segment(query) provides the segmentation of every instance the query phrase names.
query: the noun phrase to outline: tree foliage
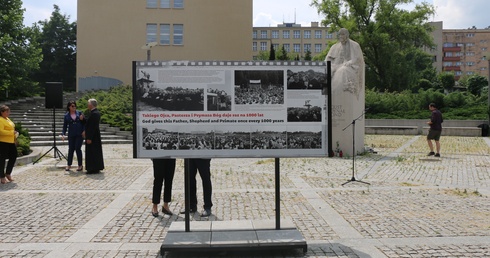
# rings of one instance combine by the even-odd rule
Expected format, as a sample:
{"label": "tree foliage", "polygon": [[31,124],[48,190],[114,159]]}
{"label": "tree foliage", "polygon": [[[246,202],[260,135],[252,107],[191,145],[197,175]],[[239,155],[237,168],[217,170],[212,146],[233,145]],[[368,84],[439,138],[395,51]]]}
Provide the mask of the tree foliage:
{"label": "tree foliage", "polygon": [[469,92],[470,92],[474,95],[480,96],[482,93],[483,88],[488,85],[488,80],[486,77],[478,75],[474,75],[470,77],[469,76],[467,88]]}
{"label": "tree foliage", "polygon": [[74,91],[76,88],[76,31],[77,27],[75,22],[69,23],[69,16],[62,15],[58,6],[53,4],[54,9],[49,20],[40,21],[33,27],[40,33],[36,40],[42,49],[43,59],[40,65],[40,70],[34,76],[37,81],[43,86],[48,82],[56,81],[57,82],[63,82],[63,86],[64,90]]}
{"label": "tree foliage", "polygon": [[24,11],[21,0],[0,0],[0,91],[0,99],[13,99],[25,96],[31,96],[39,91],[36,83],[30,79],[30,75],[38,69],[41,58],[41,52],[36,41],[33,41],[34,34],[32,29],[24,27],[23,22],[23,15]]}
{"label": "tree foliage", "polygon": [[[366,69],[366,84],[368,88],[376,89],[382,91],[401,91],[416,86],[423,73],[427,69],[431,70],[432,62],[431,56],[424,52],[424,48],[432,49],[433,43],[430,33],[433,28],[427,23],[435,8],[427,3],[416,4],[414,10],[408,11],[398,7],[403,4],[413,3],[413,0],[312,0],[312,5],[317,7],[318,11],[325,16],[323,24],[329,26],[332,32],[342,28],[348,29],[352,39],[359,43],[365,55]],[[423,78],[430,80],[435,78]]]}

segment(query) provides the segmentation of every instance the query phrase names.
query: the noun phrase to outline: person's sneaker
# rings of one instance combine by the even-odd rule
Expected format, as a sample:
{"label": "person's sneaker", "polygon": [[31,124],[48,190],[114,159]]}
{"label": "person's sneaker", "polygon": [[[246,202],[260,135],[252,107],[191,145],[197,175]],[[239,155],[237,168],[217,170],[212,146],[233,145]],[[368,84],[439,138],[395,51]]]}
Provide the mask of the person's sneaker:
{"label": "person's sneaker", "polygon": [[433,152],[428,152],[430,153],[426,156],[432,156],[436,154]]}
{"label": "person's sneaker", "polygon": [[211,209],[204,209],[200,216],[203,217],[209,217],[212,213],[211,214]]}
{"label": "person's sneaker", "polygon": [[433,156],[438,157],[440,157],[440,155],[441,154],[437,153]]}

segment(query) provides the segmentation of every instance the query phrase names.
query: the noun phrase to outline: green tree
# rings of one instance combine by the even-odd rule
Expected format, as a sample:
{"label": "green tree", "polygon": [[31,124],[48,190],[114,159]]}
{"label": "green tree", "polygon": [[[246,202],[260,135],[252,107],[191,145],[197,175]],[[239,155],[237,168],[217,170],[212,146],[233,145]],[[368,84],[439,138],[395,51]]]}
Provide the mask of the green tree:
{"label": "green tree", "polygon": [[53,4],[54,9],[49,20],[39,21],[38,25],[41,32],[38,38],[38,42],[42,49],[43,59],[40,65],[40,71],[33,76],[41,85],[45,85],[46,82],[55,81],[63,82],[63,86],[64,90],[75,91],[76,87],[76,31],[77,27],[75,22],[69,23],[69,16],[62,15],[58,6]]}
{"label": "green tree", "polygon": [[439,74],[439,79],[441,83],[443,88],[448,91],[451,91],[455,85],[455,78],[454,73],[451,73],[443,72]]}
{"label": "green tree", "polygon": [[0,100],[5,99],[13,99],[22,97],[35,95],[39,90],[36,83],[30,79],[30,75],[38,69],[41,58],[41,52],[36,42],[31,39],[36,35],[31,28],[24,27],[23,22],[23,15],[24,11],[21,0],[0,0],[0,92]]}
{"label": "green tree", "polygon": [[280,60],[289,60],[289,58],[288,54],[285,49],[283,44],[280,49],[277,53],[277,58],[275,59]]}
{"label": "green tree", "polygon": [[468,86],[467,86],[469,93],[470,91],[473,95],[480,96],[484,87],[488,85],[488,81],[486,77],[478,75],[474,75],[468,78]]}
{"label": "green tree", "polygon": [[352,39],[359,43],[365,55],[366,69],[366,87],[383,91],[400,91],[414,86],[420,78],[420,72],[430,64],[416,66],[419,59],[428,60],[423,57],[421,49],[425,47],[431,48],[433,43],[430,33],[433,28],[427,22],[434,13],[434,7],[426,3],[417,4],[411,12],[397,7],[403,4],[412,3],[413,0],[312,0],[312,5],[317,7],[318,11],[325,16],[323,24],[330,26],[331,31],[338,31],[341,27],[349,30]]}
{"label": "green tree", "polygon": [[310,61],[312,60],[311,51],[308,49],[305,55],[304,60],[306,61]]}
{"label": "green tree", "polygon": [[270,47],[269,58],[269,60],[275,60],[276,58],[275,50],[273,45],[271,43]]}

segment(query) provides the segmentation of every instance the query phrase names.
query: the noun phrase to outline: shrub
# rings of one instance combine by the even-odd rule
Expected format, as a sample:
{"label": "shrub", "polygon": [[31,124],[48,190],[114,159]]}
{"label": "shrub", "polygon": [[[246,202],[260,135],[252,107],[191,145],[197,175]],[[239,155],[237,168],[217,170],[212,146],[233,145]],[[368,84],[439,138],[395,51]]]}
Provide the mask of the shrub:
{"label": "shrub", "polygon": [[19,157],[22,156],[27,155],[31,153],[30,146],[31,139],[28,130],[23,128],[21,123],[20,122],[15,124],[15,129],[18,133],[19,131],[19,136],[17,139],[18,142],[17,151]]}

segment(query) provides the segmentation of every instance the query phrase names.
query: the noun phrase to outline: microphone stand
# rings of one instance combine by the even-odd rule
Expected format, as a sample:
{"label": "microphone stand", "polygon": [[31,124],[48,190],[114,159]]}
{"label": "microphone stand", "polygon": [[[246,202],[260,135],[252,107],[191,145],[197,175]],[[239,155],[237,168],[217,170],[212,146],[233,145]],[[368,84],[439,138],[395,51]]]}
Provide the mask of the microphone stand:
{"label": "microphone stand", "polygon": [[355,127],[356,121],[360,119],[365,113],[368,109],[365,109],[360,116],[353,120],[352,123],[351,123],[344,128],[343,129],[342,131],[344,131],[349,127],[352,125],[352,178],[346,182],[341,185],[343,186],[348,183],[353,182],[357,182],[366,184],[370,185],[371,184],[360,180],[357,180],[355,177],[355,158],[356,154],[355,149]]}

